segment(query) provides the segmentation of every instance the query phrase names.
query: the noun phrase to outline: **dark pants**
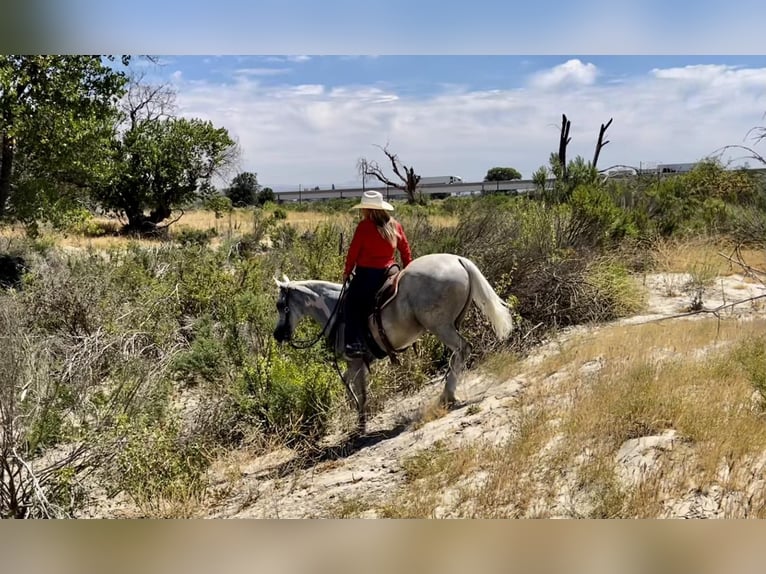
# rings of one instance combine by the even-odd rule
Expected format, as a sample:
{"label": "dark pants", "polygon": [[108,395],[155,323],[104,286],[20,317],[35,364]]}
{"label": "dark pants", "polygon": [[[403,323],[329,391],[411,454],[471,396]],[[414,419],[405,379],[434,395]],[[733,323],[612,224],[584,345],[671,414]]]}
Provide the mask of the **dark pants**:
{"label": "dark pants", "polygon": [[352,279],[346,290],[345,314],[345,330],[344,337],[346,345],[356,343],[364,344],[364,336],[367,329],[367,320],[373,309],[375,295],[383,283],[386,277],[386,269],[377,269],[357,266]]}

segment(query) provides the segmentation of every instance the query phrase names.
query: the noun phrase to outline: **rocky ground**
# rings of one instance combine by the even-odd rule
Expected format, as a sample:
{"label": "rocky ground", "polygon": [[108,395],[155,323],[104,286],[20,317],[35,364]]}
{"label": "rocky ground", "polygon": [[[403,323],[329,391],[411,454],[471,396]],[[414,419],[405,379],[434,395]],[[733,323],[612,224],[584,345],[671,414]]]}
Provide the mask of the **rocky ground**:
{"label": "rocky ground", "polygon": [[[517,426],[519,399],[539,385],[549,385],[566,375],[551,372],[543,379],[528,374],[548,354],[557,352],[563,339],[601,327],[577,327],[564,333],[519,363],[511,377],[503,380],[475,372],[466,373],[458,390],[463,401],[459,407],[447,412],[434,411],[434,401],[441,391],[442,381],[434,381],[416,394],[391,403],[370,422],[368,436],[354,440],[341,436],[334,437],[314,453],[300,455],[286,448],[255,459],[244,452],[218,465],[214,489],[218,494],[207,515],[218,518],[299,518],[334,516],[339,505],[348,500],[364,500],[366,508],[372,508],[391,497],[406,478],[402,461],[438,442],[451,447],[479,440],[489,443],[497,443],[511,437]],[[708,313],[687,317],[671,318],[688,310],[695,294],[688,288],[690,277],[682,274],[655,274],[639,278],[647,293],[647,307],[642,315],[623,319],[621,323],[634,324],[666,318],[676,321],[710,317]],[[632,439],[624,443],[617,454],[617,473],[625,485],[634,481],[664,453],[673,451],[678,442],[675,431],[670,430],[660,434]],[[728,507],[740,502],[712,487],[705,492],[692,492],[665,505],[664,517],[715,517],[723,515]],[[718,278],[704,293],[704,305],[707,310],[755,297],[766,296],[766,288],[760,283],[736,274]],[[564,484],[556,507],[544,509],[543,515],[568,517],[578,515],[578,502]],[[744,317],[763,314],[763,299],[756,300],[722,309],[722,313]],[[757,475],[766,463],[765,459],[753,462]],[[447,503],[436,515],[451,516]],[[762,481],[754,481],[750,487],[754,492],[763,486]],[[376,517],[376,510],[360,512],[362,517]],[[599,365],[583,365],[583,369],[597,369]]]}

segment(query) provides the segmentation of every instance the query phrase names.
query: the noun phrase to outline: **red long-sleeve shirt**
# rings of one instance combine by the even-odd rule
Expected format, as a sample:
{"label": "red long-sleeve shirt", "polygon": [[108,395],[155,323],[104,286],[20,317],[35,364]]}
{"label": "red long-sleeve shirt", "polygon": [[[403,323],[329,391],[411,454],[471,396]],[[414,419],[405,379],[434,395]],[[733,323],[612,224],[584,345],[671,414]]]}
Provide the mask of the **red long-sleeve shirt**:
{"label": "red long-sleeve shirt", "polygon": [[379,232],[374,222],[369,219],[362,219],[356,229],[347,255],[344,272],[348,276],[355,266],[384,269],[395,263],[395,252],[398,248],[401,255],[403,269],[412,261],[410,246],[400,222],[395,223],[399,235],[396,247],[390,244]]}

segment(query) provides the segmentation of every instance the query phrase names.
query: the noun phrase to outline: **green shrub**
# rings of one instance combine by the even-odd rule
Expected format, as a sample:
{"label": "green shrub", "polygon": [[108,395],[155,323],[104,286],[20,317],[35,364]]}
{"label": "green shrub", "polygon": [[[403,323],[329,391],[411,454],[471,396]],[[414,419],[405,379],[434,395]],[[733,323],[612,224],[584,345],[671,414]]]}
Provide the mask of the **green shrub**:
{"label": "green shrub", "polygon": [[747,339],[737,347],[734,352],[734,358],[742,367],[749,381],[757,392],[760,398],[761,408],[766,410],[766,338],[762,337]]}
{"label": "green shrub", "polygon": [[316,441],[325,435],[330,426],[333,408],[337,401],[340,379],[329,362],[306,361],[305,357],[295,361],[287,354],[277,350],[274,343],[270,342],[267,352],[256,360],[254,364],[244,369],[234,383],[231,397],[240,418],[264,433],[280,436],[289,444],[299,441]]}
{"label": "green shrub", "polygon": [[123,438],[123,445],[105,474],[104,479],[112,495],[124,491],[148,517],[188,517],[189,509],[193,510],[200,501],[207,486],[205,471],[211,459],[203,445],[196,441],[187,439],[182,436],[177,418],[171,417],[161,421],[149,422],[140,416],[133,419],[121,418],[113,431]]}
{"label": "green shrub", "polygon": [[205,208],[214,212],[214,215],[216,219],[222,218],[224,214],[231,213],[233,210],[233,203],[230,197],[218,195],[214,195],[206,200],[204,204]]}
{"label": "green shrub", "polygon": [[287,218],[287,214],[286,210],[280,207],[276,207],[278,208],[275,208],[272,214],[273,219],[278,221],[279,220],[286,220]]}
{"label": "green shrub", "polygon": [[183,246],[205,246],[209,244],[212,238],[216,237],[217,232],[213,227],[205,230],[183,227],[173,234],[174,239]]}
{"label": "green shrub", "polygon": [[209,317],[205,317],[197,329],[193,340],[188,350],[179,353],[175,358],[171,367],[174,374],[187,385],[192,385],[202,382],[214,383],[221,380],[224,376],[226,371],[226,348],[220,336],[214,332],[213,326]]}
{"label": "green shrub", "polygon": [[616,206],[607,190],[600,186],[587,186],[581,185],[572,192],[569,202],[572,213],[570,221],[568,244],[576,248],[600,248],[606,246],[617,235],[624,236],[626,231],[623,227],[618,231],[621,221],[621,210]]}
{"label": "green shrub", "polygon": [[581,321],[606,321],[631,315],[640,311],[644,305],[644,299],[641,291],[627,269],[623,264],[610,259],[598,259],[589,265],[585,273],[586,297],[587,314]]}
{"label": "green shrub", "polygon": [[98,221],[89,216],[80,220],[75,221],[69,224],[66,229],[70,233],[81,235],[87,237],[98,237],[111,235],[112,236],[118,235],[120,226],[117,222],[107,221]]}

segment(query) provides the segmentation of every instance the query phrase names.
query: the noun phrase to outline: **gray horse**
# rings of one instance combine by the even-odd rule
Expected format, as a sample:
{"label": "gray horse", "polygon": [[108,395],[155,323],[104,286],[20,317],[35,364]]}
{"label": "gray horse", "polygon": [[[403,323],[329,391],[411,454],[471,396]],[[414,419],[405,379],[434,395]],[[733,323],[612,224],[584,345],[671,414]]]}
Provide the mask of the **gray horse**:
{"label": "gray horse", "polygon": [[[488,319],[497,337],[503,341],[513,329],[512,314],[506,303],[499,297],[474,263],[466,258],[451,254],[428,254],[414,260],[400,273],[397,297],[381,311],[381,319],[384,330],[393,348],[400,352],[410,346],[426,331],[431,332],[452,351],[444,389],[440,399],[447,406],[457,403],[455,392],[460,374],[472,347],[457,331],[472,300]],[[284,275],[281,281],[275,278],[279,291],[277,306],[279,317],[274,336],[278,342],[292,341],[293,332],[303,317],[309,316],[323,328],[319,338],[336,334],[334,342],[335,355],[346,360],[348,368],[342,376],[350,397],[356,404],[358,412],[358,432],[365,433],[367,410],[367,386],[370,364],[376,357],[350,358],[344,356],[343,324],[336,325],[336,309],[343,285],[319,280],[291,281]],[[384,348],[383,343],[370,317],[371,332],[378,346]]]}

